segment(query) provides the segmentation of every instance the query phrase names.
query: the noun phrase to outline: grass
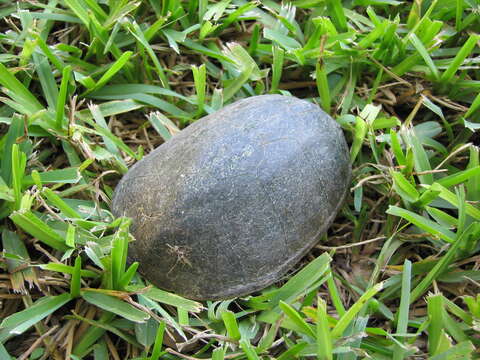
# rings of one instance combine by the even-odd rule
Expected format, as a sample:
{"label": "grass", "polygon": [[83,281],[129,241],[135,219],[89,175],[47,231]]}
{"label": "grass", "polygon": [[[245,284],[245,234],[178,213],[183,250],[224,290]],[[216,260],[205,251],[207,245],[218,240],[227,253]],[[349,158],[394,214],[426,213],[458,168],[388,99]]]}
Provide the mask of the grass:
{"label": "grass", "polygon": [[[428,0],[411,2],[391,0],[295,0],[283,4],[273,1],[66,0],[21,1],[0,0],[0,125],[0,213],[3,251],[0,263],[0,359],[275,359],[279,360],[313,358],[325,360],[384,359],[480,359],[480,300],[479,293],[480,185],[479,132],[480,126],[480,3],[476,0]],[[350,196],[331,229],[295,270],[281,281],[263,292],[239,299],[198,303],[150,286],[136,271],[139,264],[126,265],[130,219],[114,219],[108,208],[115,185],[132,164],[187,125],[237,99],[267,93],[291,94],[317,103],[341,124],[351,148],[353,175]]]}

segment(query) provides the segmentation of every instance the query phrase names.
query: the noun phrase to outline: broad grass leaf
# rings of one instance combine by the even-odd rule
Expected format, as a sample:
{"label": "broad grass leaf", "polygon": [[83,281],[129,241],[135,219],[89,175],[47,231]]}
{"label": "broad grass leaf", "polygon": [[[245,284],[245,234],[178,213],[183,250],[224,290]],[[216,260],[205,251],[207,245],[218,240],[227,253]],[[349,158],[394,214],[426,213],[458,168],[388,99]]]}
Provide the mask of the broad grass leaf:
{"label": "broad grass leaf", "polygon": [[71,300],[70,294],[66,293],[56,296],[50,296],[44,297],[38,300],[31,306],[23,310],[13,314],[4,319],[1,324],[0,328],[9,328],[10,334],[20,334],[55,311],[56,310],[64,305]]}
{"label": "broad grass leaf", "polygon": [[83,299],[92,304],[104,310],[111,312],[124,318],[131,321],[138,323],[142,323],[149,319],[150,315],[136,308],[128,303],[121,300],[113,296],[108,295],[100,293],[89,291],[83,291],[82,294]]}

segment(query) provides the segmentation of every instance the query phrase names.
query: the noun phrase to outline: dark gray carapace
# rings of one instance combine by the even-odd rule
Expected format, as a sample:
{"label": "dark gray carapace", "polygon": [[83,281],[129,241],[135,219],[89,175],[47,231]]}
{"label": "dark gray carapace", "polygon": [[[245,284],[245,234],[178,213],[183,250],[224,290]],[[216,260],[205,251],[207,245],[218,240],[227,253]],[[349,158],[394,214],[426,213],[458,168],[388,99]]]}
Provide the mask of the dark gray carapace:
{"label": "dark gray carapace", "polygon": [[136,240],[130,244],[129,259],[140,263],[139,271],[155,285],[192,299],[207,300],[231,298],[259,290],[273,283],[289,270],[317,241],[319,236],[330,226],[343,202],[350,182],[350,168],[348,148],[341,129],[335,121],[314,104],[297,98],[277,95],[263,95],[240,100],[192,124],[133,166],[123,178],[116,189],[113,202],[113,211],[116,216],[127,216],[133,219],[131,231]]}

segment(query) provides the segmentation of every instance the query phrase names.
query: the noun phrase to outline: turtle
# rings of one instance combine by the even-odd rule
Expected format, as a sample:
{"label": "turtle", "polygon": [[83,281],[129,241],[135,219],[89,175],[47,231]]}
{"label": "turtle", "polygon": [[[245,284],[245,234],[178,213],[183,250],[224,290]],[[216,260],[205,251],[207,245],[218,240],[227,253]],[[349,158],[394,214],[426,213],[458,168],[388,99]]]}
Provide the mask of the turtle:
{"label": "turtle", "polygon": [[192,123],[139,161],[123,176],[115,190],[112,202],[112,211],[115,216],[125,216],[133,219],[130,230],[135,240],[129,244],[128,261],[139,261],[139,272],[155,286],[194,300],[221,300],[247,295],[263,289],[277,281],[293,267],[319,240],[333,222],[347,195],[351,177],[351,166],[347,143],[339,124],[312,102],[285,95],[260,95],[241,99]]}

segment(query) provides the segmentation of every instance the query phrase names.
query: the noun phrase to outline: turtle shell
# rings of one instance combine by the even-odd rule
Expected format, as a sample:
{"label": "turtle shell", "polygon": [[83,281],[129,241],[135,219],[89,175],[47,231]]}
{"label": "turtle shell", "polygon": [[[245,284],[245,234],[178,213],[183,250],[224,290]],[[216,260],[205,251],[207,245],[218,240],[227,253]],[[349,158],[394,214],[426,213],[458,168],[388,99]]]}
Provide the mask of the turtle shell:
{"label": "turtle shell", "polygon": [[139,261],[139,271],[156,286],[193,299],[204,300],[224,299],[247,294],[264,288],[280,278],[314,245],[331,224],[341,206],[349,186],[351,170],[347,145],[340,126],[315,104],[289,96],[263,95],[240,100],[193,123],[134,165],[122,179],[116,189],[113,201],[113,213],[117,216],[126,216],[133,219],[131,231],[135,239],[129,246],[129,261]]}

